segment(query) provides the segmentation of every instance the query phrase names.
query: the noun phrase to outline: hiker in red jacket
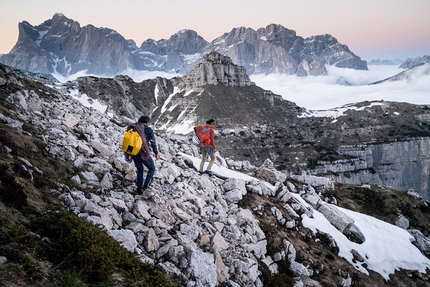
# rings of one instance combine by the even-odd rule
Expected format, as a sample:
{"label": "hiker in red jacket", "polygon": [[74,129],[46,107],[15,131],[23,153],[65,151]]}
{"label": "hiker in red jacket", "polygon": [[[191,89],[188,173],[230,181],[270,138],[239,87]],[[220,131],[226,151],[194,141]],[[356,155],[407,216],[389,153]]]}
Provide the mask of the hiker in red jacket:
{"label": "hiker in red jacket", "polygon": [[[201,174],[206,173],[211,174],[211,169],[215,161],[216,155],[215,157],[216,150],[217,152],[216,147],[214,139],[214,130],[215,120],[211,119],[206,122],[205,128],[209,129],[210,135],[210,140],[208,144],[201,148],[202,155],[202,159],[200,165],[199,171]],[[207,156],[210,156],[210,161],[207,167],[206,171],[203,171],[205,162],[206,162]]]}

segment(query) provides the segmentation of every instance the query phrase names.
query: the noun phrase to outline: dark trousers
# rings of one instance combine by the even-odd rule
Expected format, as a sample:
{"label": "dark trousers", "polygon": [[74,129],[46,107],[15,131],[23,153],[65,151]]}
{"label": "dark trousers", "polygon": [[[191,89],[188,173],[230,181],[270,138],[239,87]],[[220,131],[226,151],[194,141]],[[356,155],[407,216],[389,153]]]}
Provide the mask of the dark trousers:
{"label": "dark trousers", "polygon": [[[137,179],[136,184],[137,188],[141,188],[145,189],[149,188],[150,185],[155,172],[155,165],[153,160],[151,157],[146,160],[143,160],[139,155],[133,157],[133,160],[137,169]],[[143,184],[144,169],[145,165],[147,167],[148,171],[146,178],[144,183]]]}

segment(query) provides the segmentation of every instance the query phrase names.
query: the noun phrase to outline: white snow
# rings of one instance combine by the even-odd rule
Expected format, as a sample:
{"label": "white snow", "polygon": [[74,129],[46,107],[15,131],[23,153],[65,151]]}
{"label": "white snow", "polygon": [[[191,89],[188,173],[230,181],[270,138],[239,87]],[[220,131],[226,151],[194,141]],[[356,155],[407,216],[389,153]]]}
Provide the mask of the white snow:
{"label": "white snow", "polygon": [[335,119],[340,116],[344,115],[345,112],[349,110],[353,110],[358,111],[363,110],[367,107],[377,106],[381,106],[385,103],[381,102],[373,102],[369,104],[370,105],[360,107],[360,108],[356,107],[355,104],[350,104],[343,106],[339,108],[335,108],[326,110],[309,110],[305,112],[298,116],[299,118],[310,117],[330,117],[334,119]]}
{"label": "white snow", "polygon": [[175,124],[174,126],[170,126],[170,125],[168,122],[166,125],[162,126],[167,129],[167,132],[172,132],[176,134],[182,134],[184,135],[189,133],[193,131],[193,127],[195,126],[194,120],[190,119],[186,120],[184,120],[180,123]]}
{"label": "white snow", "polygon": [[40,46],[41,41],[45,34],[47,34],[48,30],[44,31],[37,31],[39,32],[39,36],[37,40],[35,41],[38,46]]}
{"label": "white snow", "polygon": [[174,91],[170,94],[164,103],[161,109],[161,114],[163,114],[166,110],[166,108],[170,101],[173,97],[175,95],[180,92],[181,92],[178,87],[174,87]]}
{"label": "white snow", "polygon": [[154,90],[155,101],[157,106],[158,106],[158,100],[159,88],[159,84],[157,83]]}
{"label": "white snow", "polygon": [[99,111],[104,114],[107,110],[107,106],[102,104],[96,99],[95,100],[89,97],[85,94],[81,94],[78,90],[74,89],[70,91],[70,96],[75,99],[79,101],[80,103],[86,107],[89,107]]}
{"label": "white snow", "polygon": [[195,61],[201,57],[203,55],[200,53],[196,53],[194,54],[182,54],[182,57],[183,55],[185,61],[189,63],[191,63]]}
{"label": "white snow", "polygon": [[[230,178],[234,178],[243,179],[246,181],[251,181],[256,180],[257,182],[257,179],[253,177],[240,172],[234,171],[227,168],[219,164],[223,160],[221,156],[220,157],[218,153],[216,153],[217,159],[219,161],[216,161],[212,168],[212,171],[224,177]],[[184,153],[180,153],[183,157],[188,159],[192,161],[195,167],[199,168],[201,159],[192,156]],[[272,190],[276,189],[274,186],[266,182],[263,182]]]}
{"label": "white snow", "polygon": [[[304,226],[316,232],[318,230],[330,234],[336,242],[340,250],[338,255],[344,258],[358,270],[366,274],[369,274],[367,269],[363,267],[363,263],[367,264],[367,268],[381,274],[387,280],[389,280],[389,275],[400,269],[415,270],[425,273],[426,268],[430,268],[430,260],[423,255],[411,242],[414,238],[407,231],[396,226],[366,215],[343,208],[337,207],[348,216],[354,219],[356,228],[364,235],[365,241],[361,244],[352,242],[338,230],[319,212],[314,210],[313,213],[314,218],[310,218],[305,215],[302,216]],[[353,256],[351,252],[354,248],[363,258],[365,262],[353,262]],[[294,194],[297,199],[301,199],[300,195]]]}

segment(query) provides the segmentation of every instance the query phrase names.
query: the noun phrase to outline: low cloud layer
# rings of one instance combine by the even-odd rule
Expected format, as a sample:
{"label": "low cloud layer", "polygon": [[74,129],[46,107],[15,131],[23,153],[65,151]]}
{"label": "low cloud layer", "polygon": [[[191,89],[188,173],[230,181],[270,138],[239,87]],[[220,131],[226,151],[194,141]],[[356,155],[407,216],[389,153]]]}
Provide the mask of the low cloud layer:
{"label": "low cloud layer", "polygon": [[[418,71],[410,80],[404,80],[373,85],[368,84],[388,78],[404,71],[396,66],[369,66],[369,71],[359,71],[351,69],[344,69],[328,66],[328,76],[308,77],[301,77],[285,75],[277,75],[273,74],[265,75],[251,75],[251,80],[264,89],[270,90],[276,94],[282,95],[284,99],[294,102],[299,106],[314,110],[320,110],[340,107],[346,104],[364,101],[379,100],[403,102],[407,102],[417,104],[430,104],[430,75],[424,75]],[[337,84],[341,77],[352,86]]]}
{"label": "low cloud layer", "polygon": [[[250,78],[258,86],[266,90],[270,90],[276,94],[280,95],[286,100],[294,102],[299,106],[311,110],[322,110],[340,107],[346,104],[368,101],[377,100],[405,102],[416,104],[430,104],[430,75],[417,71],[412,75],[410,80],[404,80],[373,85],[368,84],[382,80],[398,74],[403,71],[396,66],[369,66],[369,71],[360,71],[352,69],[344,69],[331,66],[327,67],[328,75],[315,77],[311,76],[307,77],[300,77],[282,74],[256,75],[251,75]],[[142,71],[130,70],[123,73],[129,76],[136,82],[140,82],[147,79],[154,79],[157,77],[171,78],[182,75],[151,71]],[[86,76],[84,71],[66,78],[59,75],[54,75],[62,82],[75,79],[80,76]],[[350,86],[339,84],[341,81],[350,83]]]}

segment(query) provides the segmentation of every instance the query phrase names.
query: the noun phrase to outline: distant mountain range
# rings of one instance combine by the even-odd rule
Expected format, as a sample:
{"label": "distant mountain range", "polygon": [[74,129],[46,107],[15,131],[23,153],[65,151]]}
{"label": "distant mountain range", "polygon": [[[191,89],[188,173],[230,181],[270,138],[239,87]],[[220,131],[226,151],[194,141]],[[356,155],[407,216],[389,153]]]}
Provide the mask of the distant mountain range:
{"label": "distant mountain range", "polygon": [[367,63],[369,64],[367,65],[401,65],[404,61],[405,60],[397,59],[383,59],[385,60],[377,59],[373,59]]}
{"label": "distant mountain range", "polygon": [[383,80],[372,83],[370,84],[379,84],[385,82],[389,82],[403,80],[410,80],[414,78],[420,77],[424,75],[430,75],[430,56],[424,55],[423,57],[419,57],[414,59],[409,59],[402,63],[398,68],[405,69],[405,70],[395,75]]}
{"label": "distant mountain range", "polygon": [[11,52],[0,57],[1,63],[23,70],[40,73],[57,73],[63,76],[68,76],[84,70],[89,74],[102,75],[111,77],[132,69],[137,70],[162,71],[171,73],[186,74],[207,54],[214,51],[230,57],[235,64],[245,67],[248,75],[256,73],[281,73],[301,76],[326,74],[325,65],[362,70],[368,70],[366,61],[356,55],[345,45],[338,42],[336,38],[329,34],[313,36],[305,38],[296,35],[295,31],[285,28],[281,25],[271,24],[266,27],[255,30],[243,27],[235,28],[209,43],[192,30],[181,30],[167,39],[158,40],[146,39],[139,48],[134,41],[126,39],[114,30],[107,28],[98,28],[91,25],[81,27],[79,23],[59,13],[36,27],[25,21],[19,24],[19,38]]}

